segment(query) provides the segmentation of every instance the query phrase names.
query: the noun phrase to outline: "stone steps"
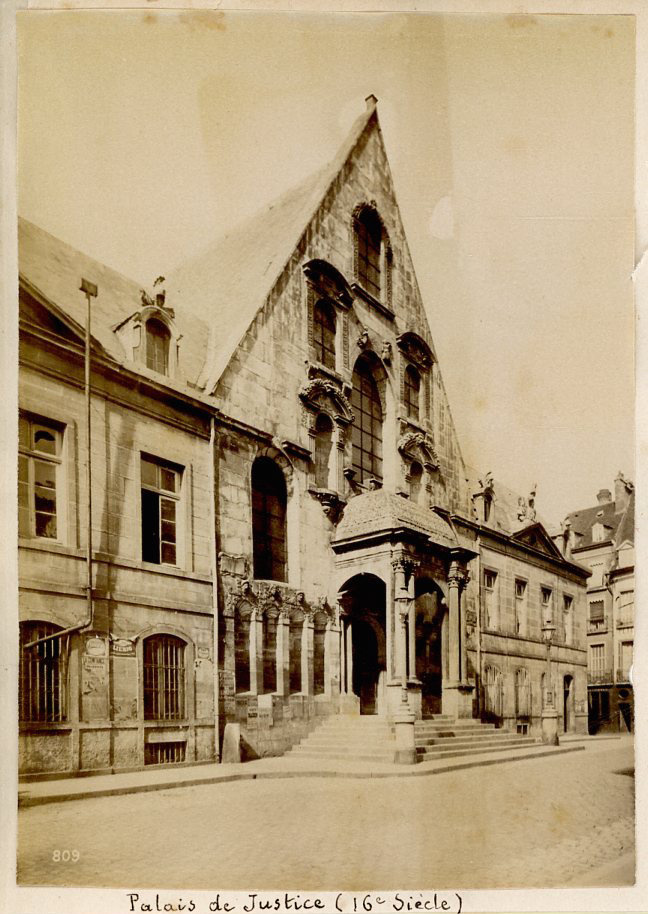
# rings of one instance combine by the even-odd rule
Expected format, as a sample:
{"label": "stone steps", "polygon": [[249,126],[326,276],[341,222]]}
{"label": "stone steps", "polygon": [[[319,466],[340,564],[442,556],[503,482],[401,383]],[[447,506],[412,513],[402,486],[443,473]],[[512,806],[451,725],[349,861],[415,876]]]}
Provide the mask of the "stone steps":
{"label": "stone steps", "polygon": [[[328,718],[286,754],[296,759],[311,759],[377,762],[393,762],[396,749],[395,731],[385,719],[377,716],[337,715]],[[436,715],[429,719],[417,721],[415,725],[415,744],[418,761],[431,761],[449,758],[535,748],[539,741],[534,738],[495,728],[493,724],[484,724],[474,719],[456,720],[447,715]]]}

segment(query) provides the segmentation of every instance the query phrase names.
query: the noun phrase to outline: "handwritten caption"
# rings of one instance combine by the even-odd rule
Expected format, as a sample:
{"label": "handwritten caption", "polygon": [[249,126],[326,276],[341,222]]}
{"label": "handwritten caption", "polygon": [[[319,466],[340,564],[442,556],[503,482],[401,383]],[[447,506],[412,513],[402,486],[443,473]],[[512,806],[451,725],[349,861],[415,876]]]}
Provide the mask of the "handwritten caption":
{"label": "handwritten caption", "polygon": [[335,914],[375,914],[379,912],[447,912],[451,914],[462,914],[462,897],[456,893],[420,892],[354,893],[347,892],[329,893],[225,893],[217,892],[211,900],[187,898],[168,899],[159,893],[152,895],[143,895],[127,892],[127,910],[129,914],[149,912],[186,912],[190,914],[207,914],[212,911],[221,914],[258,914],[262,912],[309,912],[320,911]]}

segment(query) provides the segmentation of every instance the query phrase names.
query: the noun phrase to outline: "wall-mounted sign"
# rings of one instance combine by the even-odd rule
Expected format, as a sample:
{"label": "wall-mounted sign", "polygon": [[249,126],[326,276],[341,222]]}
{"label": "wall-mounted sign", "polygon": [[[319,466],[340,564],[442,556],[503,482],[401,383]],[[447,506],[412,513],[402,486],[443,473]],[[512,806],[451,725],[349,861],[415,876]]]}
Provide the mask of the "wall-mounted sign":
{"label": "wall-mounted sign", "polygon": [[111,649],[111,653],[119,655],[128,655],[135,656],[135,643],[129,639],[123,639],[119,638],[112,640],[110,645]]}
{"label": "wall-mounted sign", "polygon": [[106,655],[106,643],[103,638],[95,637],[87,639],[85,646],[85,654],[95,657],[101,657]]}

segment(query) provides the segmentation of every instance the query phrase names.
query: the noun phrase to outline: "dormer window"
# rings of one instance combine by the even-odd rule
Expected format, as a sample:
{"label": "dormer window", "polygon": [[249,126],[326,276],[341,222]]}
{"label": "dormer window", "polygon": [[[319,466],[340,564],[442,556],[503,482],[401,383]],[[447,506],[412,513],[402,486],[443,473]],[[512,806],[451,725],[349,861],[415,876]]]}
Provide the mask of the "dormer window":
{"label": "dormer window", "polygon": [[167,327],[158,318],[150,318],[146,324],[146,361],[147,367],[161,374],[168,375],[169,371],[169,351],[171,335]]}

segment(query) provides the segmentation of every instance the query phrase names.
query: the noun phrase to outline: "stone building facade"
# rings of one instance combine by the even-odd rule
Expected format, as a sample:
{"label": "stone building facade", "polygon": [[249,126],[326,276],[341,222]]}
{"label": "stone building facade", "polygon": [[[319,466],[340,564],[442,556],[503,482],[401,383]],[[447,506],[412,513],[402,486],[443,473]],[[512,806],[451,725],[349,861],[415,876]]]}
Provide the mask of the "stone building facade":
{"label": "stone building facade", "polygon": [[634,643],[634,487],[620,472],[614,482],[614,499],[609,489],[599,490],[597,504],[571,513],[565,519],[561,533],[554,538],[563,554],[587,566],[591,572],[587,593],[588,691],[589,705],[589,728],[592,733],[610,731],[632,731],[634,727],[634,697],[631,677]]}
{"label": "stone building facade", "polygon": [[[535,518],[507,530],[482,514],[485,500],[499,504],[497,491],[475,485],[464,465],[397,205],[373,95],[334,162],[148,291],[25,222],[21,227],[21,603],[21,769],[26,773],[105,770],[216,759],[229,725],[248,756],[283,753],[328,713],[378,714],[393,721],[404,700],[415,716],[489,717],[505,727],[538,730],[542,658],[541,623],[557,618],[571,596],[570,634],[554,647],[555,683],[571,681],[564,728],[581,730],[585,696],[583,598],[586,570],[560,554]],[[84,430],[83,333],[86,319],[82,280],[97,286],[92,310],[92,510],[89,516]],[[525,631],[514,630],[514,589],[518,578],[529,583]],[[540,606],[541,588],[550,588],[555,599]],[[82,577],[90,567],[93,576],[90,595]]]}

